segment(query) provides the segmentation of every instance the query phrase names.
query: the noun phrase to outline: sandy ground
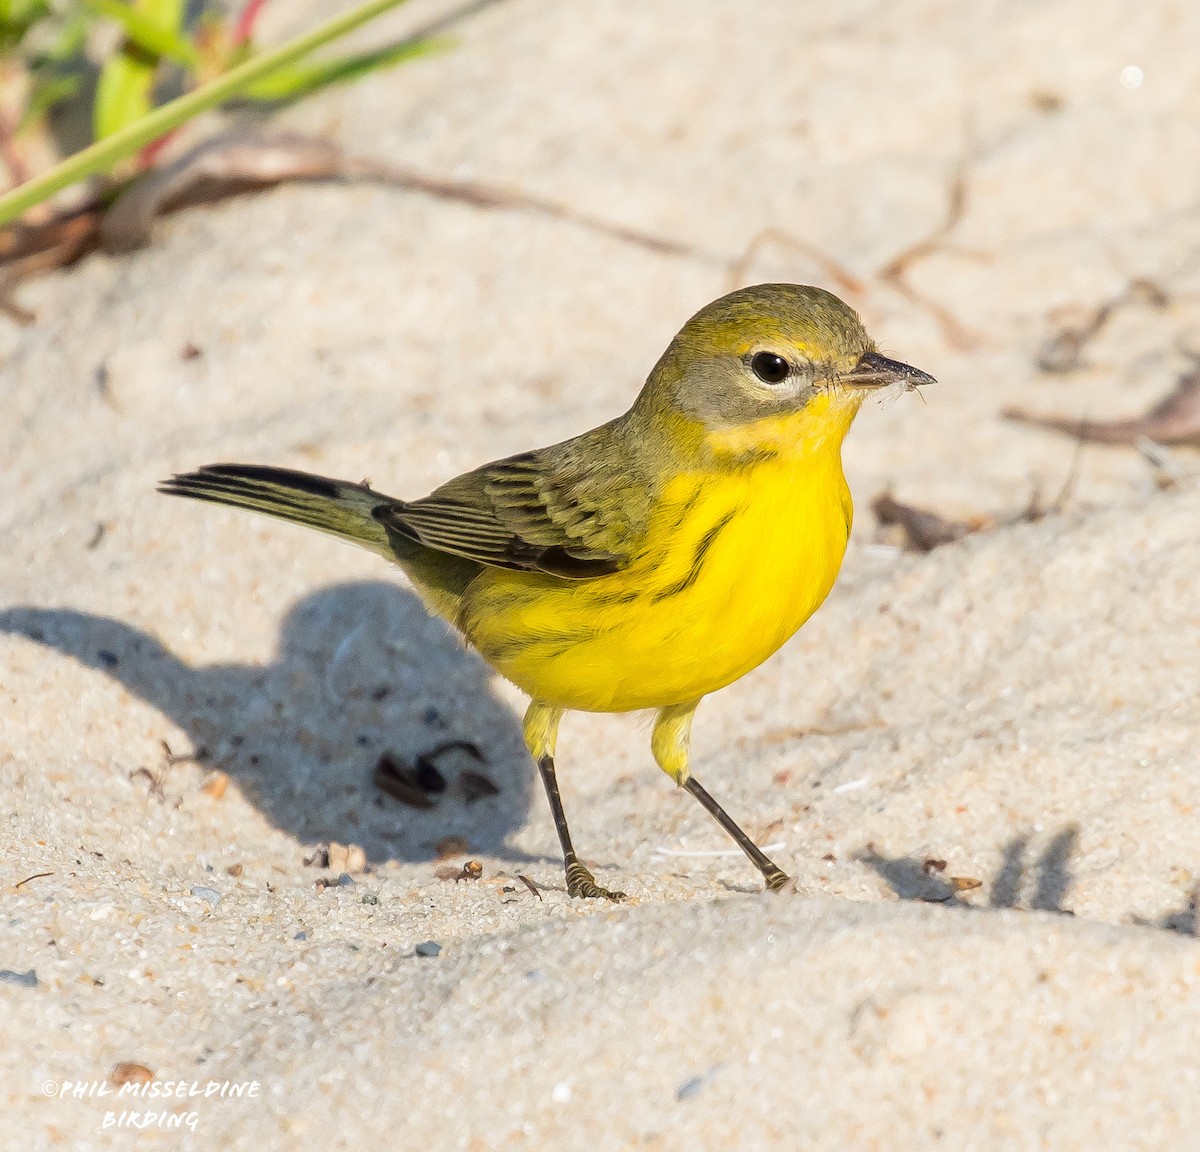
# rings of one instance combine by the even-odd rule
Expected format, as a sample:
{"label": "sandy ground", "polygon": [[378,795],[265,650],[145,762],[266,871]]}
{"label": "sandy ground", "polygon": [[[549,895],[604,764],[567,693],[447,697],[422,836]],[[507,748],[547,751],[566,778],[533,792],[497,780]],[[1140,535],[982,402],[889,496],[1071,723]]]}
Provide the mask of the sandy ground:
{"label": "sandy ground", "polygon": [[[141,254],[100,257],[22,290],[39,323],[1,329],[0,607],[0,1010],[4,1148],[842,1149],[1200,1149],[1197,699],[1200,689],[1196,457],[1175,451],[1170,491],[1135,449],[1087,448],[1001,419],[1005,406],[1097,418],[1132,415],[1169,390],[1200,346],[1200,12],[1184,3],[812,3],[504,1],[463,23],[456,48],[292,110],[285,123],[439,176],[490,181],[686,247],[670,254],[536,213],[486,210],[367,184],[292,187],[171,218]],[[519,739],[520,695],[491,676],[379,560],[295,528],[156,496],[153,484],[170,472],[225,458],[303,466],[413,496],[479,461],[572,434],[622,410],[681,321],[734,283],[783,278],[837,287],[839,275],[881,346],[940,377],[924,396],[864,410],[845,451],[860,514],[840,583],[822,612],[771,662],[701,707],[694,771],[796,879],[796,889],[771,898],[705,815],[653,768],[641,720],[577,715],[564,724],[559,770],[577,841],[602,881],[631,893],[622,907],[566,899],[552,824]],[[914,557],[886,543],[868,508],[882,490],[953,515],[1018,518],[1035,490],[1050,498],[1074,472],[1065,510]],[[406,760],[445,740],[474,741],[487,763],[452,753],[440,762],[452,785],[433,809],[417,811],[376,793],[370,771],[385,750]],[[172,1099],[73,1098],[126,1061],[167,1082],[254,1084],[254,1096]],[[1045,341],[1125,293],[1072,372],[1039,371]],[[329,841],[362,846],[368,865],[343,884],[311,854]],[[281,36],[331,5],[279,2],[268,31]],[[167,1110],[183,1129],[120,1127],[120,1112]],[[500,793],[467,802],[462,769],[483,770]],[[416,1],[389,25],[400,31],[447,8]],[[482,862],[480,880],[439,879],[469,858]],[[923,242],[899,286],[886,265]]]}

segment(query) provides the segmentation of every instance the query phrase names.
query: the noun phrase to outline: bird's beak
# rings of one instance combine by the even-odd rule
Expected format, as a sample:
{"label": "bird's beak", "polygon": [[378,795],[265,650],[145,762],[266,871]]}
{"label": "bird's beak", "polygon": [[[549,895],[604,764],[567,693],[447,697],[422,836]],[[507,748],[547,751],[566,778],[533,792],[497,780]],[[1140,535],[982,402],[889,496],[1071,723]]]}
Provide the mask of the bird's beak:
{"label": "bird's beak", "polygon": [[858,365],[839,379],[839,383],[847,387],[858,389],[876,389],[899,383],[909,390],[936,382],[934,377],[905,363],[890,359],[875,352],[869,352],[863,355]]}

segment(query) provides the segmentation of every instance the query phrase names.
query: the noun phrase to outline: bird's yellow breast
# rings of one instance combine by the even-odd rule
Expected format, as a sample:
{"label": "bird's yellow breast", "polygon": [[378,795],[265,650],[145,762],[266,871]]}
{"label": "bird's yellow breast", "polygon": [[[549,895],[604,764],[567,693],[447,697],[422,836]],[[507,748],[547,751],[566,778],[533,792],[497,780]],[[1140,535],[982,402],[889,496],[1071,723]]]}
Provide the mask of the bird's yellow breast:
{"label": "bird's yellow breast", "polygon": [[805,622],[833,587],[851,527],[852,505],[840,462],[840,444],[858,405],[847,406],[847,412],[828,412],[814,425],[812,412],[774,419],[771,427],[741,428],[714,440],[710,466],[667,478],[637,558],[623,571],[591,581],[567,581],[537,574],[489,568],[469,587],[457,619],[487,661],[535,699],[565,708],[589,711],[628,711],[693,701],[736,680],[771,655]]}

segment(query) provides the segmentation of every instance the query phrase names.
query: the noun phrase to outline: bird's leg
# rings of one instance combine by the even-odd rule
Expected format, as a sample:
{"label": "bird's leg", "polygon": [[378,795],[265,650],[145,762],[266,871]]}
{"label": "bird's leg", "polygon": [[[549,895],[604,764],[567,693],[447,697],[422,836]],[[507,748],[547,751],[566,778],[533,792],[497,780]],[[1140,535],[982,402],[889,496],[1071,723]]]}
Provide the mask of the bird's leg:
{"label": "bird's leg", "polygon": [[789,880],[788,876],[764,854],[761,850],[690,773],[688,763],[691,723],[698,700],[685,704],[668,706],[659,712],[652,735],[652,749],[658,765],[681,786],[697,799],[731,837],[762,874],[769,890],[778,890]]}
{"label": "bird's leg", "polygon": [[526,743],[538,766],[563,852],[568,895],[572,897],[601,898],[618,901],[624,898],[624,892],[611,891],[598,885],[589,869],[579,861],[574,849],[559,790],[553,757],[562,710],[533,701],[527,711],[524,722],[524,731]]}
{"label": "bird's leg", "polygon": [[694,796],[728,833],[762,874],[769,890],[777,890],[787,883],[789,877],[762,852],[710,794],[704,789],[694,777],[689,776],[682,786]]}
{"label": "bird's leg", "polygon": [[612,891],[598,885],[589,869],[580,862],[574,850],[558,788],[553,757],[549,755],[544,755],[537,761],[555,822],[564,856],[565,872],[568,893],[570,897],[601,898],[616,901],[624,900],[625,892]]}

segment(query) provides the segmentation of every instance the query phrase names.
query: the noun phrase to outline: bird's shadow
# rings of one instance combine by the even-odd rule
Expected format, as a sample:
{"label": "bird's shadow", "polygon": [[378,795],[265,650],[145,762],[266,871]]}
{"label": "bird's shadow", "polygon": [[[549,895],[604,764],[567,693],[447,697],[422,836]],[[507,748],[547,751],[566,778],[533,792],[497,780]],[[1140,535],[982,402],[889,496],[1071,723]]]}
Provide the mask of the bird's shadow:
{"label": "bird's shadow", "polygon": [[[206,766],[226,772],[271,822],[305,844],[333,841],[361,844],[370,860],[429,860],[448,837],[461,837],[472,852],[526,859],[506,845],[510,833],[523,824],[530,804],[532,771],[516,715],[493,693],[489,669],[440,621],[429,617],[415,595],[390,583],[371,581],[335,585],[297,601],[282,621],[277,653],[271,663],[191,666],[174,654],[166,643],[119,620],[72,610],[22,606],[0,612],[0,632],[24,636],[105,674],[167,716],[191,740],[190,754]],[[474,745],[484,757],[481,763],[460,748],[447,751],[436,763],[448,787],[426,808],[414,808],[383,794],[371,781],[375,765],[385,751],[402,765],[434,747],[460,741]],[[479,773],[498,788],[496,795],[481,795],[479,779],[464,778],[464,769]]]}

